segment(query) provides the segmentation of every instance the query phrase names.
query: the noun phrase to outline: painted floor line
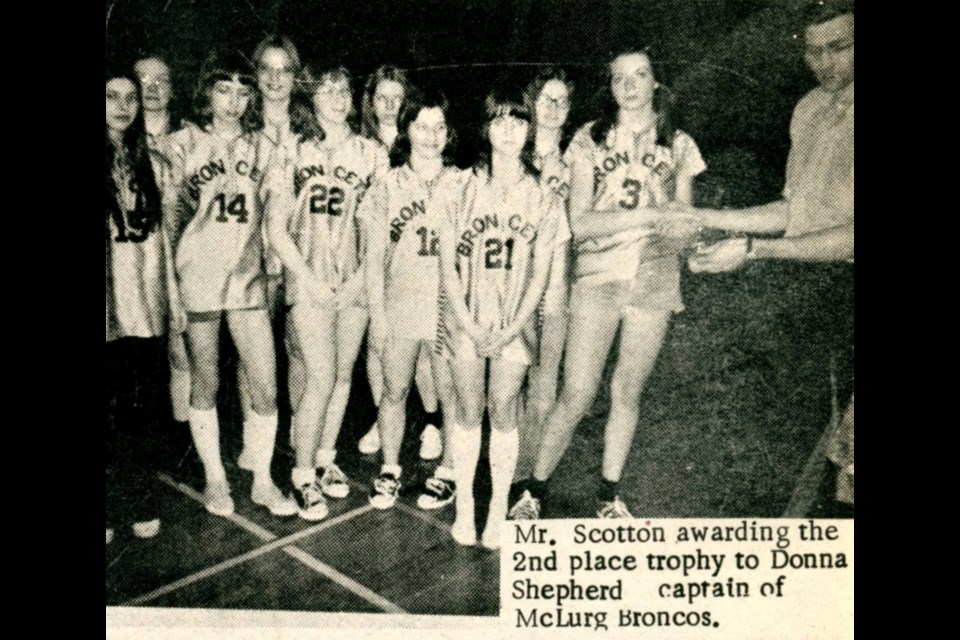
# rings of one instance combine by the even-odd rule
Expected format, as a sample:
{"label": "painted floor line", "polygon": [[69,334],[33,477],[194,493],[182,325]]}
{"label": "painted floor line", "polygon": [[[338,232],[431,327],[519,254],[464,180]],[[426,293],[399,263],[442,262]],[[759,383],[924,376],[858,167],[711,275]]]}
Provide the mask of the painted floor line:
{"label": "painted floor line", "polygon": [[[230,521],[265,541],[273,543],[267,546],[276,548],[279,543],[284,543],[282,550],[285,554],[377,607],[389,613],[407,613],[404,609],[311,555],[305,551],[293,546],[287,546],[291,542],[300,539],[303,532],[279,539],[272,533],[242,515],[234,513],[226,518]],[[325,521],[316,527],[309,529],[310,535],[372,510],[372,506],[367,505]],[[203,496],[191,487],[178,483],[163,474],[159,474],[161,480],[199,503],[203,505]]]}

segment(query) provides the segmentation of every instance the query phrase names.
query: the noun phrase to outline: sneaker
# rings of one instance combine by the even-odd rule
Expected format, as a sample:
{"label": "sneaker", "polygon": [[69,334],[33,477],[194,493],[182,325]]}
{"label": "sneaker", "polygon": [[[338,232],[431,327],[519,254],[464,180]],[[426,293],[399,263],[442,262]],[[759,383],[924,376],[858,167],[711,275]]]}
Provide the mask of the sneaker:
{"label": "sneaker", "polygon": [[266,507],[273,515],[285,517],[294,515],[298,513],[297,505],[294,501],[287,497],[272,482],[262,487],[254,485],[251,492],[251,501],[255,504]]}
{"label": "sneaker", "polygon": [[160,519],[153,519],[153,520],[141,522],[137,522],[132,525],[132,530],[135,537],[144,539],[151,538],[157,535],[160,529]]}
{"label": "sneaker", "polygon": [[325,495],[332,498],[341,499],[347,497],[350,489],[347,477],[338,466],[332,465],[323,470],[319,483],[322,490]]}
{"label": "sneaker", "polygon": [[322,491],[317,482],[313,482],[294,489],[293,493],[298,509],[298,513],[301,518],[311,521],[316,521],[321,520],[327,516],[329,511]]}
{"label": "sneaker", "polygon": [[525,490],[521,497],[508,512],[508,519],[515,520],[535,520],[540,518],[541,506],[540,500],[532,496],[529,490]]}
{"label": "sneaker", "polygon": [[375,421],[370,430],[359,440],[358,448],[361,453],[367,455],[371,455],[377,453],[381,447],[381,443],[378,425]]}
{"label": "sneaker", "polygon": [[613,501],[607,502],[602,502],[600,507],[597,512],[597,517],[602,518],[633,518],[633,516],[629,511],[626,506],[621,500],[619,496],[615,496]]}
{"label": "sneaker", "polygon": [[397,499],[401,484],[395,476],[389,473],[383,473],[373,480],[369,496],[369,501],[372,506],[378,509],[388,509],[394,506]]}
{"label": "sneaker", "polygon": [[114,530],[107,527],[106,532],[106,544],[108,545],[113,541],[114,537]]}
{"label": "sneaker", "polygon": [[203,496],[206,510],[212,514],[225,517],[234,514],[234,503],[230,495],[230,490],[229,485],[225,482],[219,482],[206,485]]}
{"label": "sneaker", "polygon": [[425,428],[420,437],[421,444],[419,454],[420,458],[424,460],[434,460],[440,457],[443,451],[443,444],[440,430],[432,424],[428,424]]}
{"label": "sneaker", "polygon": [[454,481],[433,476],[425,481],[424,488],[417,501],[418,507],[425,510],[432,510],[439,509],[449,504],[454,500],[456,493],[456,485]]}

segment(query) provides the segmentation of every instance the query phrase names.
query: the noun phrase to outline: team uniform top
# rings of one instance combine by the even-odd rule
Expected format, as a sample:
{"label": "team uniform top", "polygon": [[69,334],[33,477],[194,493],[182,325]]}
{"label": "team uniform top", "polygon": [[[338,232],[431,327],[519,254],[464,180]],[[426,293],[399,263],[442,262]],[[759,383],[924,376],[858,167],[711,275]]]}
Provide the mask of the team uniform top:
{"label": "team uniform top", "polygon": [[[346,141],[332,149],[323,143],[312,138],[299,143],[294,156],[275,168],[270,183],[270,206],[289,206],[287,229],[301,254],[315,275],[335,292],[360,266],[362,251],[356,210],[373,178],[386,172],[389,165],[385,147],[353,133]],[[287,304],[295,304],[300,296],[294,274],[286,271]]]}
{"label": "team uniform top", "polygon": [[248,133],[231,140],[189,124],[168,138],[168,152],[179,180],[178,214],[174,232],[176,274],[182,300],[187,311],[197,313],[239,309],[262,308],[265,303],[264,274],[264,249],[262,229],[265,177],[270,161],[272,146],[264,143],[260,133]]}
{"label": "team uniform top", "polygon": [[[441,289],[439,262],[439,247],[441,228],[445,221],[442,209],[442,195],[459,192],[468,173],[451,166],[445,168],[430,182],[424,181],[408,164],[392,169],[374,183],[364,198],[359,215],[367,222],[371,232],[382,234],[386,248],[383,267],[385,276],[384,287],[388,326],[397,335],[428,340],[435,337],[438,324],[438,305]],[[377,266],[368,264],[369,269]]]}
{"label": "team uniform top", "polygon": [[852,83],[836,96],[817,87],[809,93],[795,107],[791,124],[791,147],[787,165],[784,194],[789,206],[789,221],[784,235],[789,237],[811,233],[854,222],[854,85]]}
{"label": "team uniform top", "polygon": [[[541,186],[551,191],[562,201],[564,210],[561,219],[560,232],[570,237],[569,215],[570,178],[571,174],[568,159],[558,149],[548,155],[535,157],[535,164],[541,172],[540,179]],[[559,246],[555,248],[543,302],[543,312],[547,314],[556,313],[563,310],[568,299],[569,273],[566,266],[562,264],[563,252],[569,251],[569,246]]]}
{"label": "team uniform top", "polygon": [[[295,158],[298,141],[298,136],[291,130],[289,121],[274,126],[268,124],[264,126],[262,133],[264,144],[272,145],[271,153],[272,161],[276,164],[282,164],[288,158]],[[263,229],[265,252],[265,266],[267,275],[279,277],[283,275],[283,263],[279,256],[271,250],[266,229],[266,220],[264,219]]]}
{"label": "team uniform top", "polygon": [[[138,195],[132,174],[126,166],[115,165],[112,178],[117,186],[117,201],[120,211],[119,215],[107,211],[106,219],[106,341],[126,337],[148,338],[166,334],[169,305],[169,245],[162,220],[152,228],[135,213]],[[170,179],[169,165],[161,155],[151,152],[151,161],[160,195],[167,193]]]}
{"label": "team uniform top", "polygon": [[[587,123],[575,135],[567,151],[572,163],[590,163],[594,177],[592,211],[620,210],[625,211],[650,207],[663,207],[674,199],[678,178],[693,177],[705,170],[706,166],[693,139],[683,131],[676,131],[672,148],[656,144],[656,127],[637,134],[621,126],[611,127],[605,146],[596,145],[589,134],[593,123]],[[615,281],[635,281],[648,273],[669,274],[671,270],[677,273],[677,287],[679,266],[676,252],[659,247],[658,236],[651,227],[627,230],[605,237],[576,242],[575,276],[582,284],[597,285]],[[673,286],[671,277],[659,284],[656,277],[639,288],[651,289]]]}
{"label": "team uniform top", "polygon": [[570,239],[569,230],[563,225],[564,207],[559,197],[547,190],[542,189],[535,178],[526,174],[515,184],[506,189],[493,183],[486,174],[470,171],[463,186],[444,206],[447,229],[456,245],[456,267],[459,280],[472,321],[482,328],[493,330],[505,328],[514,322],[533,275],[535,245],[552,248]]}

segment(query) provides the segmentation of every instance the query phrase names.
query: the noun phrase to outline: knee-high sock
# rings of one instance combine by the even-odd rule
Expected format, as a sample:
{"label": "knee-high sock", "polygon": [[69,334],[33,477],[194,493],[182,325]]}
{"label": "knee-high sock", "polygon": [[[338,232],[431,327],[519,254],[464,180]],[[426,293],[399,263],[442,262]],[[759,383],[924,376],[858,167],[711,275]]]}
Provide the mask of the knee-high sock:
{"label": "knee-high sock", "polygon": [[266,416],[251,411],[249,415],[249,425],[251,440],[251,453],[253,463],[254,485],[261,485],[272,484],[270,471],[274,449],[278,420],[277,414]]}
{"label": "knee-high sock", "polygon": [[217,409],[200,410],[190,406],[189,417],[190,429],[195,447],[203,464],[207,483],[218,483],[227,481],[222,462],[220,451],[218,416]]}
{"label": "knee-high sock", "polygon": [[454,474],[457,487],[455,527],[464,532],[475,532],[475,528],[473,484],[481,445],[481,430],[480,425],[467,429],[455,423],[453,430],[451,441],[454,464]]}
{"label": "knee-high sock", "polygon": [[491,472],[492,490],[490,506],[483,536],[485,541],[495,542],[498,538],[498,533],[502,522],[506,520],[508,505],[509,492],[517,460],[519,448],[519,437],[518,430],[503,431],[493,428],[491,435],[489,456]]}

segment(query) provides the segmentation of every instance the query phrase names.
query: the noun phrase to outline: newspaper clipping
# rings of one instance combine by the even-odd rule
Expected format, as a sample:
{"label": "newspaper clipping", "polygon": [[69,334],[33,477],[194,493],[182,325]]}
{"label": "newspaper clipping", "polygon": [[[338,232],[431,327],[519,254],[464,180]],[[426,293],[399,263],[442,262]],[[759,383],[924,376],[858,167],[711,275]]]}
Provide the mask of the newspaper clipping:
{"label": "newspaper clipping", "polygon": [[619,637],[749,639],[854,637],[854,305],[854,1],[842,0],[110,0],[106,1],[106,632],[108,638],[408,638]]}

